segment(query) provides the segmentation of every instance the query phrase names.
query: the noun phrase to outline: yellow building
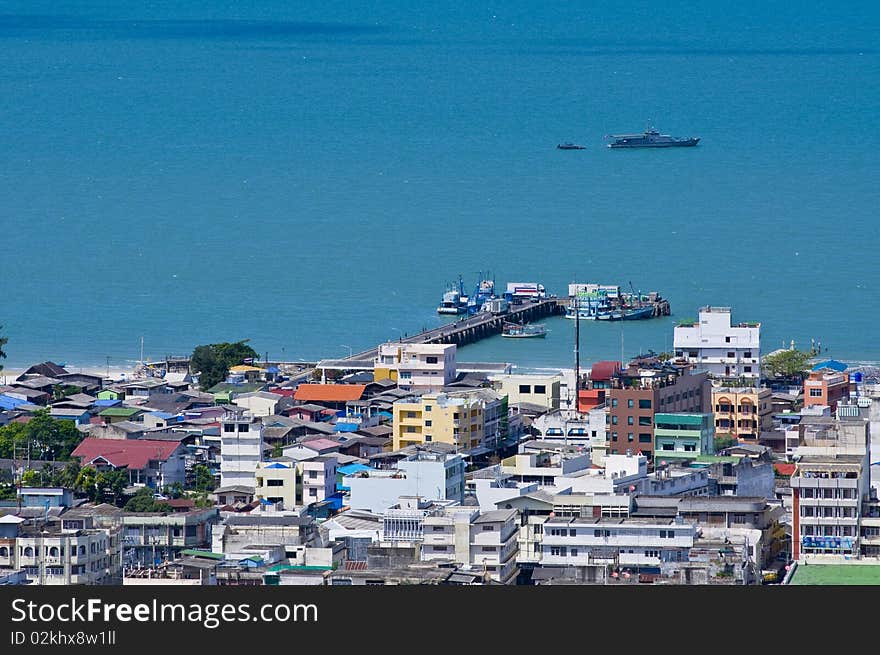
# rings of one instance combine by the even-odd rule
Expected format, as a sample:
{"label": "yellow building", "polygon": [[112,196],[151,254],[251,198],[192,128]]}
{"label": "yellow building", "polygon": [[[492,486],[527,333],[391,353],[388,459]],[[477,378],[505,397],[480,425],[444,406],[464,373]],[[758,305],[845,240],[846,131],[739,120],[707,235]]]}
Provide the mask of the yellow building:
{"label": "yellow building", "polygon": [[444,394],[429,394],[419,397],[407,398],[393,404],[393,449],[397,450],[410,445],[439,442],[454,445],[465,451],[480,446],[484,436],[484,416],[482,403],[479,398],[451,397]]}
{"label": "yellow building", "polygon": [[303,504],[303,476],[296,462],[262,462],[258,463],[255,473],[255,498],[267,500],[274,503],[281,502],[284,510],[291,510]]}
{"label": "yellow building", "polygon": [[767,388],[743,387],[712,387],[712,407],[715,417],[715,435],[729,434],[738,439],[756,441],[761,431],[768,431],[772,429],[772,391]]}

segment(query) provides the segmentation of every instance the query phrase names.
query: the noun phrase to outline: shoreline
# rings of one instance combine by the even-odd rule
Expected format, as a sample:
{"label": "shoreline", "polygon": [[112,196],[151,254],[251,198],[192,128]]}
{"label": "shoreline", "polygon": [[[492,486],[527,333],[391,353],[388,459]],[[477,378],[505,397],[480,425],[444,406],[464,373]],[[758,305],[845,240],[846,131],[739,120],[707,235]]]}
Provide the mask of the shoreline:
{"label": "shoreline", "polygon": [[[109,378],[108,376],[108,367],[82,366],[75,366],[70,365],[63,367],[70,373],[79,373],[101,377],[103,379],[118,380],[124,378],[131,378],[136,371],[136,367],[125,367],[113,366],[109,367]],[[11,384],[30,367],[23,367],[17,366],[8,368],[4,367],[0,372],[0,386]]]}

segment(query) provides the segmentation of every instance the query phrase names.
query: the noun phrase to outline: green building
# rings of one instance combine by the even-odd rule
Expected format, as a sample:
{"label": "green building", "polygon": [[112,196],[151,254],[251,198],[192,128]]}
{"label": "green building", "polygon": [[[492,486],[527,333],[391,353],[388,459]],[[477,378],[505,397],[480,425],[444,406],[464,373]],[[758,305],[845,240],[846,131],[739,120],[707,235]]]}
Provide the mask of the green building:
{"label": "green building", "polygon": [[714,454],[714,419],[712,413],[656,413],[654,419],[654,457],[681,457],[694,458]]}

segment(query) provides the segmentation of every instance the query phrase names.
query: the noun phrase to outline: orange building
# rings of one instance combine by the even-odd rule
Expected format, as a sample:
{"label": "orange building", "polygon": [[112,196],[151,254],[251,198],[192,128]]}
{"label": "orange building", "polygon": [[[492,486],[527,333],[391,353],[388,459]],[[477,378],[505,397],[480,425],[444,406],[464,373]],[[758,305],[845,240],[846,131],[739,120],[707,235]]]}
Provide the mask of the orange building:
{"label": "orange building", "polygon": [[804,407],[816,405],[826,405],[831,407],[832,414],[836,409],[837,403],[849,396],[850,386],[849,377],[847,373],[825,369],[812,371],[809,376],[804,382]]}

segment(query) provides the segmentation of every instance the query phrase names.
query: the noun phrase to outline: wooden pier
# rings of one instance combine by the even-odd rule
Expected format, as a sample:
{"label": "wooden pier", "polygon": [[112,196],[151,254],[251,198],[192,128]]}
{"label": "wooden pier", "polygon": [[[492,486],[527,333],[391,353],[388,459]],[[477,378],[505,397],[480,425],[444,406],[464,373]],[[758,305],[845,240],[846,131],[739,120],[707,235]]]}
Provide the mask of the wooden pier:
{"label": "wooden pier", "polygon": [[[468,316],[463,316],[460,320],[409,336],[402,336],[397,340],[401,343],[424,344],[454,344],[460,346],[472,343],[496,334],[502,334],[504,322],[529,323],[551,316],[565,314],[565,305],[557,297],[532,302],[526,302],[520,305],[512,305],[507,313],[499,315],[483,312]],[[354,355],[346,359],[361,360],[371,359],[377,355],[377,347]]]}

